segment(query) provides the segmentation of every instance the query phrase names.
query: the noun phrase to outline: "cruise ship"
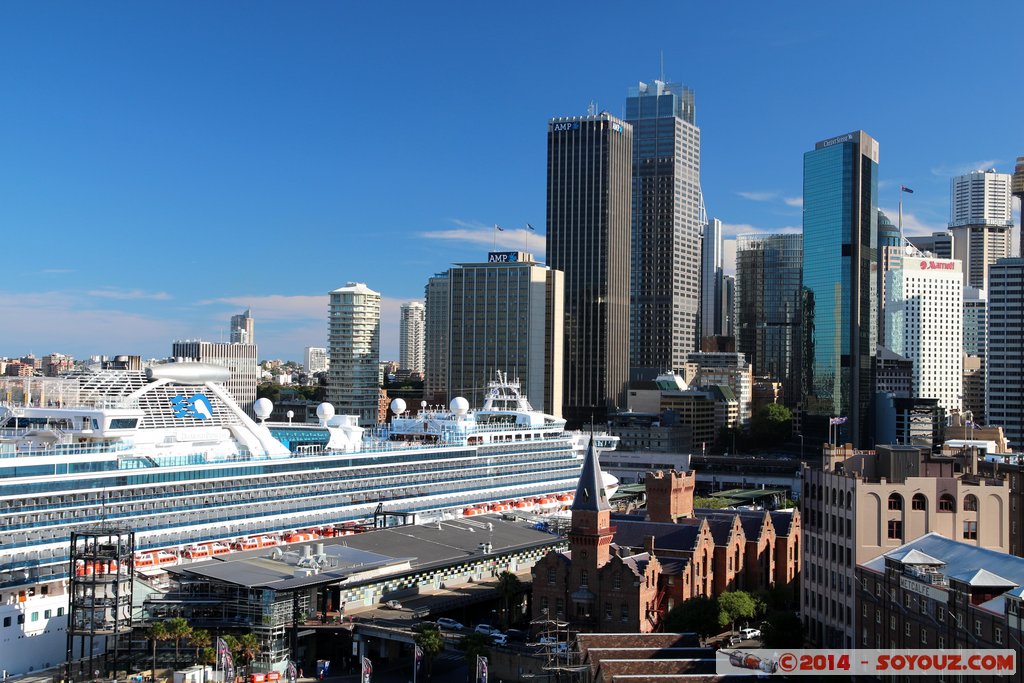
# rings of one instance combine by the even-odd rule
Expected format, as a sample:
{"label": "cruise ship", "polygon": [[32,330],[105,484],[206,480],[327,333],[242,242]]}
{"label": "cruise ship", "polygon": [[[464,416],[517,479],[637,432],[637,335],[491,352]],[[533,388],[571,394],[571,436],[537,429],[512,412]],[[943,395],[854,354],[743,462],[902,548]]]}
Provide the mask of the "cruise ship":
{"label": "cruise ship", "polygon": [[515,383],[498,373],[482,409],[470,410],[465,399],[455,398],[448,408],[425,406],[411,412],[399,398],[392,402],[392,423],[372,430],[359,427],[354,416],[335,415],[330,403],[318,406],[319,425],[265,422],[273,407],[265,398],[254,403],[255,421],[241,409],[222,385],[230,377],[227,368],[201,363],[169,363],[138,371],[93,368],[60,378],[22,378],[0,380],[0,667],[10,675],[46,669],[64,661],[68,615],[69,547],[71,531],[98,525],[124,527],[135,532],[134,569],[144,571],[230,552],[345,533],[378,510],[417,514],[419,520],[510,509],[545,511],[568,503],[579,476],[583,452],[592,438],[596,450],[614,449],[617,437],[566,432],[564,420],[534,410]]}

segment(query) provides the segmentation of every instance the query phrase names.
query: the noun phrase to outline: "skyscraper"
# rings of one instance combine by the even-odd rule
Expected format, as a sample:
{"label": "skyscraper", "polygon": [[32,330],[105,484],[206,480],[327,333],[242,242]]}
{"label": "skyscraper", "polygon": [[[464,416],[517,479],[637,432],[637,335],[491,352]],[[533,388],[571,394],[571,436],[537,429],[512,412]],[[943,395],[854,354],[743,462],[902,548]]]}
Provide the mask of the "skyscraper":
{"label": "skyscraper", "polygon": [[424,366],[424,398],[433,404],[444,404],[448,402],[447,388],[450,323],[450,288],[448,272],[441,272],[430,277],[425,288],[425,343]]}
{"label": "skyscraper", "polygon": [[982,289],[986,287],[989,266],[998,259],[1011,256],[1011,229],[1013,225],[1012,201],[1010,193],[1011,175],[987,171],[976,171],[952,178],[949,228],[953,236],[953,257],[963,262],[965,276],[965,285]]}
{"label": "skyscraper", "polygon": [[986,378],[986,403],[985,414],[989,424],[1003,427],[1006,438],[1016,450],[1024,443],[1024,383],[1021,360],[1024,356],[1024,298],[1020,295],[1024,288],[1024,258],[1005,258],[990,266],[988,297],[989,325],[985,366]]}
{"label": "skyscraper", "polygon": [[[1018,240],[1020,240],[1021,234],[1024,234],[1024,156],[1018,156],[1016,160],[1015,170],[1011,180],[1011,193],[1018,201],[1020,207],[1021,225],[1021,230],[1018,234]],[[1024,253],[1023,241],[1019,241],[1017,257]]]}
{"label": "skyscraper", "polygon": [[330,292],[328,345],[330,366],[328,376],[327,401],[333,404],[337,413],[358,416],[360,425],[375,426],[378,420],[379,392],[380,294],[370,289],[364,283],[349,283],[344,287]]}
{"label": "skyscraper", "polygon": [[230,343],[255,344],[254,329],[254,320],[251,314],[251,309],[247,309],[245,312],[231,317],[230,326]]}
{"label": "skyscraper", "polygon": [[894,225],[885,213],[880,210],[878,212],[877,232],[878,266],[877,289],[878,315],[877,330],[879,344],[884,344],[886,339],[885,330],[886,278],[888,271],[899,267],[905,254],[905,247],[898,227]]}
{"label": "skyscraper", "polygon": [[804,286],[804,335],[802,428],[805,436],[827,439],[830,419],[846,420],[837,425],[839,438],[860,447],[870,446],[877,317],[877,205],[878,143],[861,130],[818,142],[813,150],[804,154],[803,282]]}
{"label": "skyscraper", "polygon": [[[699,348],[701,288],[701,230],[706,219],[702,214],[700,179],[700,129],[696,126],[694,92],[682,85],[655,80],[630,89],[626,102],[626,120],[633,126],[631,307],[630,312],[630,364],[632,378],[653,379],[660,371],[682,367],[688,353]],[[717,272],[711,272],[707,281],[712,289]],[[717,259],[720,268],[720,230]],[[703,333],[709,335],[722,330],[718,329]],[[713,315],[711,306],[707,306],[708,315]],[[714,262],[717,254],[708,256]]]}
{"label": "skyscraper", "polygon": [[755,376],[769,376],[783,385],[783,401],[793,407],[800,401],[799,380],[801,333],[802,269],[803,261],[802,234],[777,234],[773,235],[739,235],[736,247],[736,326],[737,348],[750,361]]}
{"label": "skyscraper", "polygon": [[487,262],[458,264],[449,271],[451,309],[448,378],[448,396],[464,396],[472,406],[481,406],[486,398],[487,383],[495,379],[495,371],[504,371],[510,379],[519,379],[523,393],[535,407],[543,407],[543,411],[560,417],[562,408],[564,321],[564,277],[562,273],[537,263],[530,254],[522,252],[491,252]]}
{"label": "skyscraper", "polygon": [[959,260],[934,259],[908,255],[903,257],[899,266],[888,271],[886,289],[886,348],[912,361],[912,398],[938,399],[939,405],[947,411],[961,409],[963,341],[963,274]]}
{"label": "skyscraper", "polygon": [[725,318],[724,301],[726,295],[724,289],[723,251],[722,222],[715,217],[704,225],[704,231],[702,239],[701,276],[701,315],[700,336],[725,335],[728,322]]}
{"label": "skyscraper", "polygon": [[549,266],[565,273],[565,318],[563,415],[575,427],[594,419],[601,421],[608,410],[624,404],[624,393],[629,373],[630,259],[630,211],[632,155],[632,127],[608,113],[589,116],[551,119],[548,127],[547,224],[546,247]]}
{"label": "skyscraper", "polygon": [[327,349],[322,347],[306,347],[304,351],[306,372],[310,374],[314,374],[326,371],[329,367],[329,363]]}
{"label": "skyscraper", "polygon": [[400,363],[400,371],[412,374],[422,375],[424,370],[425,312],[423,302],[414,301],[400,305],[400,335],[399,339]]}

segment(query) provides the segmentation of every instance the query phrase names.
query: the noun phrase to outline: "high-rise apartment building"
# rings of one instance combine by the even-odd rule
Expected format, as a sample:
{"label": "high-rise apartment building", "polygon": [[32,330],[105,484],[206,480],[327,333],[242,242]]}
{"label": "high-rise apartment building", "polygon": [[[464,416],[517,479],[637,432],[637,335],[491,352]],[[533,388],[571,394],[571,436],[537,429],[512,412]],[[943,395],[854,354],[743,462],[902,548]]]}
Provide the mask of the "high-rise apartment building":
{"label": "high-rise apartment building", "polygon": [[953,257],[964,262],[965,285],[985,289],[988,276],[988,269],[997,259],[1011,256],[1011,230],[1013,223],[1011,188],[1011,175],[990,171],[975,171],[951,179],[950,231],[953,236]]}
{"label": "high-rise apartment building", "polygon": [[237,404],[251,416],[254,415],[252,406],[256,399],[257,387],[259,379],[259,370],[256,345],[249,343],[228,343],[185,340],[172,342],[172,358],[223,366],[230,370],[231,376],[225,383],[225,387]]}
{"label": "high-rise apartment building", "polygon": [[886,214],[879,209],[878,213],[877,238],[878,267],[877,290],[878,313],[877,328],[877,339],[881,344],[886,339],[885,331],[886,277],[888,272],[894,268],[898,268],[905,253],[905,246],[898,227],[892,223]]}
{"label": "high-rise apartment building", "polygon": [[722,222],[716,217],[705,224],[702,242],[701,291],[701,337],[710,336],[726,335],[725,328],[728,324],[724,302],[725,297],[724,284]]}
{"label": "high-rise apartment building", "polygon": [[624,393],[629,373],[630,311],[630,229],[633,133],[632,126],[607,113],[590,116],[552,119],[548,126],[546,254],[550,268],[564,272],[565,296],[563,415],[573,427],[594,420],[603,421],[608,411],[624,404]]}
{"label": "high-rise apartment building", "polygon": [[[705,221],[700,184],[700,130],[696,125],[694,92],[683,85],[656,80],[630,88],[626,101],[626,120],[633,126],[632,213],[632,253],[630,323],[630,364],[632,379],[652,379],[661,371],[681,367],[688,353],[699,348],[701,291],[701,230]],[[710,335],[716,331],[705,330],[703,334]],[[713,282],[716,272],[708,275]]]}
{"label": "high-rise apartment building", "polygon": [[963,291],[963,351],[966,355],[984,358],[985,353],[988,323],[988,303],[987,290],[966,286]]}
{"label": "high-rise apartment building", "polygon": [[934,259],[918,256],[904,256],[899,267],[887,273],[886,330],[886,348],[913,361],[912,398],[937,398],[940,405],[948,411],[961,409],[963,336],[963,274],[959,260]]}
{"label": "high-rise apartment building", "polygon": [[990,266],[988,297],[988,335],[985,365],[986,383],[986,402],[985,415],[989,425],[1002,426],[1007,439],[1015,450],[1024,445],[1024,364],[1024,274],[1024,258],[1005,258]]}
{"label": "high-rise apartment building", "polygon": [[800,366],[803,241],[801,234],[779,234],[775,235],[741,235],[736,238],[736,328],[737,348],[750,362],[755,376],[767,376],[783,385],[783,401],[793,407],[800,401],[799,370]]}
{"label": "high-rise apartment building", "polygon": [[254,319],[251,314],[251,309],[247,309],[246,311],[240,314],[232,316],[230,322],[230,343],[255,344],[254,327]]}
{"label": "high-rise apartment building", "polygon": [[423,375],[425,348],[425,311],[424,304],[418,300],[400,305],[400,330],[399,335],[400,371],[419,375]]}
{"label": "high-rise apartment building", "polygon": [[305,368],[308,374],[314,374],[327,371],[329,367],[329,359],[327,349],[323,347],[306,347],[304,351]]}
{"label": "high-rise apartment building", "polygon": [[330,292],[328,341],[330,367],[328,372],[327,401],[333,404],[338,414],[358,416],[361,426],[374,426],[378,423],[379,392],[380,294],[370,289],[363,283],[349,283],[345,286]]}
{"label": "high-rise apartment building", "polygon": [[473,407],[482,406],[487,393],[487,383],[495,379],[495,371],[501,371],[520,381],[522,393],[537,407],[543,406],[543,411],[560,417],[562,405],[564,322],[564,277],[562,273],[537,263],[531,254],[523,252],[491,252],[487,262],[458,264],[449,271],[450,295],[450,338],[447,395],[465,397]]}
{"label": "high-rise apartment building", "polygon": [[424,398],[432,404],[447,404],[448,400],[447,389],[450,323],[450,286],[448,272],[441,272],[430,277],[425,287],[425,335],[424,372]]}
{"label": "high-rise apartment building", "polygon": [[838,427],[838,439],[859,445],[872,443],[871,415],[874,386],[873,371],[877,337],[877,221],[878,143],[861,130],[818,142],[813,150],[804,154],[803,221],[804,345],[801,426],[803,434],[818,441],[828,437],[830,420],[846,418]]}

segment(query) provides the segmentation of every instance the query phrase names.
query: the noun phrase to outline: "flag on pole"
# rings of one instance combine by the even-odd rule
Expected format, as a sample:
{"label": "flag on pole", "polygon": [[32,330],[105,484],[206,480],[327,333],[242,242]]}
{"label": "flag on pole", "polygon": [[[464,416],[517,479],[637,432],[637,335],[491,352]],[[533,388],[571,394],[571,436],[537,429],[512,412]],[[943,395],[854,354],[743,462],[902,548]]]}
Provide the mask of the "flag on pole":
{"label": "flag on pole", "polygon": [[504,231],[504,229],[499,225],[495,224],[495,229],[499,231]]}
{"label": "flag on pole", "polygon": [[287,678],[290,683],[295,683],[297,679],[297,670],[296,665],[294,661],[289,660],[286,671]]}
{"label": "flag on pole", "polygon": [[366,657],[362,657],[361,663],[362,669],[362,683],[371,683],[371,678],[373,671],[372,663],[370,659]]}
{"label": "flag on pole", "polygon": [[910,188],[902,185],[900,187],[901,192],[911,193],[911,194],[915,192]]}
{"label": "flag on pole", "polygon": [[845,424],[848,420],[848,418],[844,416],[845,417],[836,417],[830,418],[829,425],[838,425]]}
{"label": "flag on pole", "polygon": [[423,651],[420,646],[416,645],[414,647],[414,655],[415,665],[418,670],[422,662],[424,656]]}
{"label": "flag on pole", "polygon": [[477,683],[488,683],[488,661],[486,657],[479,655],[477,657]]}
{"label": "flag on pole", "polygon": [[535,229],[532,225],[532,224],[527,223],[527,226],[528,230],[533,231],[535,231]]}

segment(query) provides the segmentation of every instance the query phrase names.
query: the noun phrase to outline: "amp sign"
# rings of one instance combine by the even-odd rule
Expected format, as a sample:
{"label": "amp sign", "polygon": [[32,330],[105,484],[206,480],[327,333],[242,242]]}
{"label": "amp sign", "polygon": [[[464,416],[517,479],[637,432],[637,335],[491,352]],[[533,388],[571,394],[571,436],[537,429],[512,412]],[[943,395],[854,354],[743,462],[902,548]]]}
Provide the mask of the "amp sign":
{"label": "amp sign", "polygon": [[493,263],[513,263],[518,262],[518,252],[489,252],[488,258],[488,262]]}

